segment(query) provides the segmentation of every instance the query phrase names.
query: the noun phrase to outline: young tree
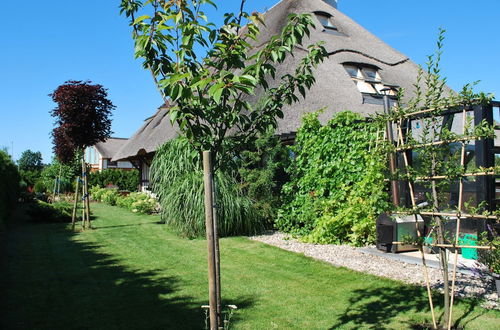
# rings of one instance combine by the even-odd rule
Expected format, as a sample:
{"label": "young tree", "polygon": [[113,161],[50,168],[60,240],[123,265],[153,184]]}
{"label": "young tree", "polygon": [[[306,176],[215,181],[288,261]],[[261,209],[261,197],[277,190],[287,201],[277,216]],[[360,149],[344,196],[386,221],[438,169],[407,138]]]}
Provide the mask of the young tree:
{"label": "young tree", "polygon": [[[56,118],[55,122],[56,126],[52,133],[54,145],[54,151],[57,157],[61,162],[66,163],[70,162],[75,156],[76,152],[81,159],[82,167],[83,189],[83,195],[85,202],[87,225],[90,228],[90,209],[88,195],[86,166],[83,155],[84,149],[97,143],[105,140],[111,133],[111,118],[112,111],[115,107],[112,102],[108,100],[107,90],[101,85],[97,84],[93,84],[89,81],[67,81],[56,89],[53,93],[49,95],[57,105],[52,111],[51,115]],[[77,192],[75,199],[79,198]],[[85,218],[84,223],[85,228]]]}
{"label": "young tree", "polygon": [[[259,13],[248,14],[244,10],[245,0],[241,1],[239,14],[225,13],[223,25],[218,28],[206,18],[204,7],[216,5],[210,0],[178,0],[174,1],[154,0],[121,0],[121,10],[130,20],[133,31],[136,57],[142,58],[144,67],[150,70],[154,80],[166,103],[172,105],[169,112],[171,121],[176,124],[195,148],[199,151],[208,151],[212,154],[204,153],[206,160],[206,173],[212,173],[211,161],[216,169],[233,157],[232,153],[239,145],[277,125],[277,117],[283,117],[283,106],[299,101],[297,94],[305,95],[314,82],[313,69],[328,55],[320,43],[301,48],[306,50],[298,67],[282,77],[276,77],[276,65],[284,62],[309,35],[309,29],[314,24],[309,14],[290,15],[282,33],[269,39],[257,48],[260,26],[264,23]],[[209,243],[209,265],[211,248],[215,251],[214,263],[218,265],[217,221],[213,219],[217,212],[208,205],[213,205],[213,192],[207,193],[213,186],[210,174],[206,174],[205,188],[207,228],[207,236]],[[211,327],[215,328],[220,320],[220,285],[216,288],[218,301],[217,315],[213,314],[213,303],[211,300]],[[248,100],[258,93],[260,101],[253,104]],[[209,242],[214,235],[213,246]]]}

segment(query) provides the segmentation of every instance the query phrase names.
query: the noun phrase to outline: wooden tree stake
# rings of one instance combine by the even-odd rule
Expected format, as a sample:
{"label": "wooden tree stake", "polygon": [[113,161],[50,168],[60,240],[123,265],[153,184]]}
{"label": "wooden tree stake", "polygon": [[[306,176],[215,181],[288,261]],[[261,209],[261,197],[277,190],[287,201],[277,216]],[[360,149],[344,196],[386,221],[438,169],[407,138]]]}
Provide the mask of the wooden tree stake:
{"label": "wooden tree stake", "polygon": [[74,203],[72,215],[72,230],[76,229],[75,228],[77,208],[78,208],[79,189],[80,177],[77,177],[76,182],[75,192],[74,199]]}

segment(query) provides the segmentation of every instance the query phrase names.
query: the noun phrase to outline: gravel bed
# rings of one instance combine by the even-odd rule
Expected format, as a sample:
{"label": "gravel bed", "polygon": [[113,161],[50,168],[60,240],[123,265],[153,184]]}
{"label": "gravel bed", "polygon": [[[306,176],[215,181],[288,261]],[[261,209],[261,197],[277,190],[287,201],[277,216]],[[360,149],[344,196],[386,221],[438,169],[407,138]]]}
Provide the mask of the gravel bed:
{"label": "gravel bed", "polygon": [[[288,235],[278,232],[270,232],[263,235],[250,237],[250,239],[258,241],[290,251],[303,254],[309,257],[327,262],[333,265],[347,268],[358,271],[401,281],[412,284],[425,286],[425,280],[423,274],[423,267],[420,265],[411,264],[396,260],[388,259],[383,257],[362,252],[359,248],[345,245],[320,245],[300,242],[292,238]],[[476,297],[484,299],[483,307],[490,308],[500,309],[494,280],[490,277],[468,275],[457,273],[456,286],[456,292],[459,297]],[[429,276],[432,287],[442,291],[443,287],[442,275],[440,270],[428,267]]]}

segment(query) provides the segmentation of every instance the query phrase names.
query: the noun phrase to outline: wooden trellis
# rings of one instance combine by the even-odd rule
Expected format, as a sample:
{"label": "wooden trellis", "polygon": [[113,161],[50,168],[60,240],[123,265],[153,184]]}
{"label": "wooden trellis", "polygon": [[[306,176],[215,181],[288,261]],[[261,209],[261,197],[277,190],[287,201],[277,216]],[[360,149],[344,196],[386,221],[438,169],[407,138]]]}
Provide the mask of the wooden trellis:
{"label": "wooden trellis", "polygon": [[[468,108],[463,106],[455,109],[427,109],[411,113],[398,113],[398,107],[393,108],[396,119],[389,121],[388,129],[396,129],[396,138],[393,143],[395,154],[402,156],[404,172],[402,181],[406,181],[411,209],[407,212],[394,212],[398,214],[413,214],[415,218],[415,225],[418,238],[422,238],[423,234],[418,225],[418,215],[429,216],[441,219],[445,217],[456,217],[456,230],[453,244],[445,244],[441,242],[427,245],[443,248],[455,248],[453,262],[452,281],[451,286],[449,319],[445,321],[451,330],[454,296],[458,258],[458,248],[467,247],[481,249],[490,249],[490,246],[469,246],[459,245],[459,239],[462,219],[489,220],[498,220],[498,216],[492,215],[469,214],[463,212],[464,192],[464,179],[468,177],[486,177],[493,178],[496,174],[493,167],[482,168],[476,173],[465,173],[456,175],[458,182],[458,204],[456,212],[441,212],[433,207],[432,211],[419,209],[415,195],[415,181],[429,181],[435,185],[436,181],[451,178],[448,176],[440,175],[422,176],[413,178],[410,172],[411,162],[408,156],[408,152],[415,149],[433,146],[446,145],[457,142],[461,144],[460,153],[460,166],[465,172],[466,156],[466,146],[469,141],[477,141],[476,137],[468,135],[466,124]],[[447,114],[462,114],[462,134],[460,138],[445,140],[438,140],[427,143],[408,144],[408,139],[405,135],[405,124],[410,124],[412,119],[418,119],[432,116],[436,114],[440,116]],[[422,261],[424,274],[434,328],[437,328],[436,320],[426,260],[422,244],[418,244]],[[492,116],[487,120],[492,125]],[[402,242],[393,242],[393,244],[406,244]],[[480,121],[475,119],[476,126]],[[447,265],[443,271],[447,271]],[[488,150],[482,150],[483,153]]]}

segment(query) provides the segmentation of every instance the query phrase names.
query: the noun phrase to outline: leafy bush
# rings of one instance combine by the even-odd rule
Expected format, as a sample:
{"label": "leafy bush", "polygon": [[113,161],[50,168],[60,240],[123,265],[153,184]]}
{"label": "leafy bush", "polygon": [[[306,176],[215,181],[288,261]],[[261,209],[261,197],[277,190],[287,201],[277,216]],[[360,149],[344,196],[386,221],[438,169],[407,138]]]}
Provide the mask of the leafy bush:
{"label": "leafy bush", "polygon": [[[161,208],[161,216],[164,221],[182,235],[188,237],[199,237],[205,235],[204,194],[203,174],[200,155],[193,149],[185,139],[178,138],[166,143],[157,150],[151,169],[151,180],[153,184],[153,191],[157,194]],[[252,200],[245,196],[233,176],[226,171],[219,169],[215,176],[218,211],[218,226],[220,235],[225,236],[243,234],[252,234],[261,230],[262,226]]]}
{"label": "leafy bush", "polygon": [[154,212],[157,208],[158,202],[153,198],[149,197],[145,194],[140,194],[146,198],[141,198],[137,200],[133,201],[130,207],[131,211],[134,212],[146,214],[150,214]]}
{"label": "leafy bush", "polygon": [[139,174],[138,170],[134,169],[129,170],[119,169],[107,169],[97,172],[91,172],[89,175],[89,185],[94,186],[98,186],[104,188],[110,185],[116,186],[119,190],[132,191],[137,191],[139,184]]}
{"label": "leafy bush", "polygon": [[102,194],[101,199],[102,202],[112,206],[116,205],[116,202],[120,197],[118,190],[113,188],[114,189],[106,189],[106,191]]}
{"label": "leafy bush", "polygon": [[89,189],[92,200],[102,202],[113,206],[115,205],[137,213],[149,214],[154,213],[158,207],[158,203],[156,199],[144,193],[131,193],[127,196],[121,195],[116,188],[102,188],[95,186]]}
{"label": "leafy bush", "polygon": [[20,176],[17,167],[7,153],[0,149],[0,228],[16,206],[20,191]]}
{"label": "leafy bush", "polygon": [[35,193],[44,193],[48,190],[47,189],[43,181],[39,180],[34,184],[34,188],[33,188]]}
{"label": "leafy bush", "polygon": [[50,192],[54,189],[54,184],[61,173],[60,182],[60,192],[63,193],[70,192],[74,191],[73,183],[76,177],[81,174],[81,166],[76,159],[67,165],[60,163],[55,157],[51,164],[44,167],[40,175],[40,179],[38,181],[42,182],[46,190]]}
{"label": "leafy bush", "polygon": [[482,246],[489,246],[494,249],[478,249],[478,262],[486,266],[491,273],[495,274],[496,277],[500,276],[500,236],[489,225],[490,233],[493,237],[490,239],[487,232],[483,232],[480,236],[480,239],[477,243],[477,245]]}
{"label": "leafy bush", "polygon": [[384,184],[384,171],[385,159],[382,153],[373,148],[378,124],[365,122],[358,114],[346,111],[337,114],[326,126],[321,126],[317,114],[309,114],[304,117],[302,126],[297,133],[296,145],[291,148],[296,157],[288,170],[292,180],[283,187],[284,202],[275,225],[281,230],[302,236],[305,241],[320,243],[351,244],[358,245],[373,243],[375,238],[375,218],[389,207]]}
{"label": "leafy bush", "polygon": [[36,201],[26,204],[26,212],[34,222],[68,222],[71,220],[71,216],[73,208],[73,204],[66,202],[59,202],[51,204],[38,200],[34,200]]}

